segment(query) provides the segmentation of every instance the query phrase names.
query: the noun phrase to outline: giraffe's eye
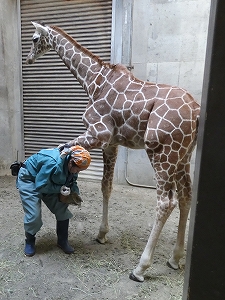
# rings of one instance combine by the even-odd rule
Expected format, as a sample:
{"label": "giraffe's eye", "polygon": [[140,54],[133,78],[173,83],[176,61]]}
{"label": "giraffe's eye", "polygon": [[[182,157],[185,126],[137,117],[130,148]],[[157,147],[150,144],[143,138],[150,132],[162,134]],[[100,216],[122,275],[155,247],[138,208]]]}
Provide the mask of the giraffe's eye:
{"label": "giraffe's eye", "polygon": [[40,38],[37,37],[33,38],[33,43],[37,43],[39,39]]}

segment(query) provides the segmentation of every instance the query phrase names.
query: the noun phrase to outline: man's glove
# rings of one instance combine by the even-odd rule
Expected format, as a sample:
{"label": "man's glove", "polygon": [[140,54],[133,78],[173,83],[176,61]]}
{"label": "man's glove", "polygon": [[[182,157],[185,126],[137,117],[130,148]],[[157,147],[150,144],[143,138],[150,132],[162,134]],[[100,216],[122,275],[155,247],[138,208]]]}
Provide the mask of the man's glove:
{"label": "man's glove", "polygon": [[60,192],[59,197],[60,202],[70,205],[76,205],[80,207],[81,206],[81,202],[83,202],[81,198],[78,194],[74,192],[67,196],[62,195]]}
{"label": "man's glove", "polygon": [[57,148],[58,148],[60,152],[65,148],[70,148],[69,144],[65,143],[63,144],[59,144]]}
{"label": "man's glove", "polygon": [[71,149],[69,144],[65,143],[67,144],[60,144],[58,147],[58,148],[60,152],[60,157],[63,158],[64,158],[72,152],[72,149]]}

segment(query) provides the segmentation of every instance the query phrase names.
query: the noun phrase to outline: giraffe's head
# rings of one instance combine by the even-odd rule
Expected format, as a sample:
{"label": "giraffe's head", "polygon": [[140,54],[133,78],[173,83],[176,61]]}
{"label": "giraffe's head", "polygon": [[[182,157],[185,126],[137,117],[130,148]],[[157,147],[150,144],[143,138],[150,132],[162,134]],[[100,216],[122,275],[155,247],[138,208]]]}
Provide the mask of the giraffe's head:
{"label": "giraffe's head", "polygon": [[51,49],[51,46],[49,42],[49,32],[48,27],[43,24],[38,23],[36,22],[32,22],[32,23],[36,29],[34,34],[33,35],[32,40],[32,44],[30,52],[27,57],[26,62],[28,64],[33,64],[37,58],[43,55]]}

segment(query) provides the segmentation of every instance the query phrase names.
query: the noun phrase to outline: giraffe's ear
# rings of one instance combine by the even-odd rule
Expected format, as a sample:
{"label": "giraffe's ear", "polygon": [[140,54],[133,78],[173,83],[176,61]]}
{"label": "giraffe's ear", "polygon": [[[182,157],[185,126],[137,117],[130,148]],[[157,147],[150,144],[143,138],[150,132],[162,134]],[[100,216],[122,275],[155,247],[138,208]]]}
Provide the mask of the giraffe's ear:
{"label": "giraffe's ear", "polygon": [[39,33],[43,34],[44,36],[48,34],[48,30],[47,27],[44,26],[40,24],[35,22],[31,22]]}

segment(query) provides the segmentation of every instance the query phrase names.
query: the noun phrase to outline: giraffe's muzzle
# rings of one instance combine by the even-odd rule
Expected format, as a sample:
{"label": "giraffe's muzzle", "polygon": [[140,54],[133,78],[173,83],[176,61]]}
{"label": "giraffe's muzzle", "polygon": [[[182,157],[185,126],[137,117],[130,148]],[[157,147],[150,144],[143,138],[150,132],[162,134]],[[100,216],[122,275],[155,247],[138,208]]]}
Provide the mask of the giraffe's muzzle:
{"label": "giraffe's muzzle", "polygon": [[35,60],[33,58],[27,57],[26,62],[26,64],[33,64]]}
{"label": "giraffe's muzzle", "polygon": [[35,61],[34,55],[31,50],[26,59],[26,64],[33,64]]}

